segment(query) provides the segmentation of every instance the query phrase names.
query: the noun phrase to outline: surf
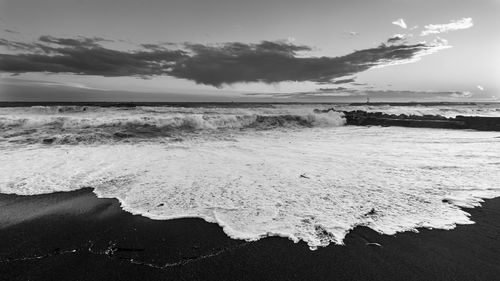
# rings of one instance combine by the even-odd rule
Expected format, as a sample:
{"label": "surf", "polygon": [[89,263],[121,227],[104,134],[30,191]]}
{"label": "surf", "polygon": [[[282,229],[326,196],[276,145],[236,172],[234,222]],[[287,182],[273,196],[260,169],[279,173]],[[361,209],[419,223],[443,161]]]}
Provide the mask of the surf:
{"label": "surf", "polygon": [[164,220],[188,217],[197,217],[222,226],[226,234],[232,238],[253,241],[269,236],[283,236],[295,241],[305,241],[312,250],[332,244],[342,244],[347,233],[356,226],[363,225],[385,234],[393,234],[404,231],[416,231],[420,228],[453,229],[457,224],[472,224],[468,214],[459,208],[479,206],[484,198],[500,196],[498,167],[500,144],[497,133],[468,131],[388,127],[338,127],[309,127],[298,130],[250,130],[224,138],[196,138],[178,142],[113,143],[92,145],[52,145],[34,144],[12,147],[4,145],[0,153],[0,161],[10,165],[0,165],[0,192],[28,195],[74,190],[91,186],[98,197],[117,198],[126,211],[151,218]]}

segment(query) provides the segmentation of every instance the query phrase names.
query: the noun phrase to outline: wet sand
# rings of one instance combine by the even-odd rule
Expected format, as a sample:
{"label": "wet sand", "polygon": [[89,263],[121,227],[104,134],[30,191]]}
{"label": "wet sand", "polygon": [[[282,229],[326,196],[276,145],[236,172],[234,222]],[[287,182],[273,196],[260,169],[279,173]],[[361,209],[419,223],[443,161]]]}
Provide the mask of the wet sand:
{"label": "wet sand", "polygon": [[253,242],[229,239],[219,226],[199,219],[181,219],[166,221],[153,220],[123,211],[116,199],[99,199],[88,188],[76,191],[30,196],[0,194],[0,280],[498,280],[500,273],[500,198],[487,200],[481,208],[467,209],[476,223],[471,225],[461,225],[451,231],[420,229],[419,233],[407,232],[392,236],[381,235],[366,227],[357,227],[347,235],[344,246],[332,245],[312,252],[305,243],[294,243],[286,238],[272,237]]}

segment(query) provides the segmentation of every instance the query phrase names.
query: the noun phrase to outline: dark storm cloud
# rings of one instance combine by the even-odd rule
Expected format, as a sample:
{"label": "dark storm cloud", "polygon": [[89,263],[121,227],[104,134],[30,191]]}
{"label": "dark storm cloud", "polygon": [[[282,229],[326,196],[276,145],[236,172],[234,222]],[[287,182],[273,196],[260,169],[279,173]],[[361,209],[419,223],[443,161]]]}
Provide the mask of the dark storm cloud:
{"label": "dark storm cloud", "polygon": [[148,77],[158,75],[167,75],[217,87],[238,82],[258,82],[273,83],[285,81],[309,81],[327,84],[337,78],[355,74],[373,67],[412,59],[419,53],[431,50],[434,46],[423,43],[408,45],[382,45],[373,48],[356,51],[348,55],[336,57],[305,57],[298,52],[311,51],[311,47],[280,41],[263,41],[257,44],[250,44],[235,42],[217,45],[207,45],[186,43],[182,44],[180,49],[168,49],[162,44],[143,44],[143,50],[133,51],[122,51],[105,48],[99,43],[107,40],[100,38],[60,38],[49,36],[41,36],[37,42],[29,43],[14,42],[2,39],[0,44],[22,52],[18,54],[0,54],[0,70],[13,73],[32,72],[71,73],[83,75],[122,76],[131,76]]}
{"label": "dark storm cloud", "polygon": [[[4,45],[24,51],[31,51],[31,53],[25,53],[13,55],[9,54],[0,54],[0,70],[13,73],[30,72],[71,73],[86,75],[115,76],[148,76],[166,74],[169,64],[177,61],[185,55],[183,51],[175,50],[139,51],[133,52],[127,52],[108,49],[97,44],[104,39],[96,38],[72,39],[57,38],[46,36],[41,36],[38,43],[28,44],[16,42],[5,41],[0,41],[0,45]],[[52,47],[43,43],[57,44],[57,47]]]}
{"label": "dark storm cloud", "polygon": [[374,48],[357,51],[347,55],[338,57],[301,57],[296,55],[296,51],[311,49],[306,47],[274,42],[270,44],[265,42],[260,44],[253,44],[231,43],[216,47],[201,45],[192,45],[187,47],[194,53],[180,62],[169,72],[172,76],[189,79],[198,83],[218,86],[240,82],[259,82],[272,83],[284,81],[309,81],[323,83],[328,83],[337,78],[358,73],[383,63],[403,61],[413,58],[419,52],[428,50],[433,47],[422,43],[411,45],[394,45],[390,46],[382,45]]}

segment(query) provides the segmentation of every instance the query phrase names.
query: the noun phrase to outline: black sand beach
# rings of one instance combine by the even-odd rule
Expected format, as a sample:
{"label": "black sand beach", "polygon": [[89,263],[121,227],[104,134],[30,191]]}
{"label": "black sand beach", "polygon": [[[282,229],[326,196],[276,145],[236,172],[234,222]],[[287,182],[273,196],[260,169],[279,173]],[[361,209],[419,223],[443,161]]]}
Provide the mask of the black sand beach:
{"label": "black sand beach", "polygon": [[407,232],[391,236],[379,234],[365,227],[357,227],[346,236],[344,246],[332,245],[311,252],[305,243],[295,243],[285,238],[271,237],[255,242],[248,242],[229,239],[218,225],[208,223],[200,219],[181,219],[166,221],[153,220],[124,212],[116,199],[99,199],[88,188],[76,191],[32,196],[0,194],[0,280],[7,280],[470,280],[500,280],[500,198],[487,200],[482,207],[468,210],[476,224],[459,226],[452,231],[420,229],[419,233]]}

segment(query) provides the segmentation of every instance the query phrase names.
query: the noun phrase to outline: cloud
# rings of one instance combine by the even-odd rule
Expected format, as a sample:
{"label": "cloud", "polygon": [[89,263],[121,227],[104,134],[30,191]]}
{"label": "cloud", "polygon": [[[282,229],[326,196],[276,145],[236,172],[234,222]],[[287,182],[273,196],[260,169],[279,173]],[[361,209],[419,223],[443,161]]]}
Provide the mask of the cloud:
{"label": "cloud", "polygon": [[365,83],[360,83],[355,82],[351,83],[352,85],[357,86],[365,86],[369,84]]}
{"label": "cloud", "polygon": [[434,24],[426,25],[420,35],[425,36],[430,34],[434,34],[445,33],[451,31],[463,29],[467,29],[473,26],[473,23],[472,18],[463,18],[459,20],[453,20],[446,24]]}
{"label": "cloud", "polygon": [[355,79],[353,78],[348,78],[346,79],[341,79],[333,81],[333,84],[344,84],[348,83],[355,82]]}
{"label": "cloud", "polygon": [[300,96],[293,96],[291,97],[299,98],[303,98],[322,97],[349,97],[361,95],[365,95],[363,94],[356,94],[349,92],[313,92],[309,93],[304,93]]}
{"label": "cloud", "polygon": [[417,61],[422,56],[433,53],[446,47],[442,42],[426,43],[390,45],[381,44],[377,47],[355,51],[347,55],[335,57],[308,57],[297,53],[311,51],[311,47],[284,41],[264,41],[253,44],[235,42],[213,45],[187,43],[179,44],[177,49],[169,49],[164,45],[146,44],[142,45],[143,49],[132,51],[123,51],[105,48],[99,43],[107,40],[102,38],[58,38],[50,36],[42,36],[36,42],[30,43],[15,42],[1,39],[0,44],[16,50],[19,54],[0,54],[0,71],[15,73],[31,72],[70,73],[79,75],[120,76],[150,77],[160,75],[166,75],[193,81],[197,83],[220,87],[227,84],[253,82],[274,83],[288,81],[327,83],[335,83],[335,79],[355,74],[373,68]]}
{"label": "cloud", "polygon": [[0,38],[0,46],[6,47],[7,49],[12,50],[17,50],[26,51],[35,52],[39,50],[39,47],[36,46],[36,44],[20,42],[12,41],[5,39]]}
{"label": "cloud", "polygon": [[352,101],[352,100],[365,101],[367,97],[387,101],[405,101],[405,102],[418,100],[425,101],[440,101],[468,99],[472,97],[473,93],[466,91],[408,91],[386,90],[363,90],[350,88],[338,87],[336,88],[320,88],[315,91],[303,92],[276,93],[256,94],[244,94],[250,96],[254,96],[258,95],[263,97],[272,98],[305,99],[312,99],[324,97],[326,98],[331,97],[331,98],[338,97],[338,98],[345,97]]}
{"label": "cloud", "polygon": [[10,29],[4,29],[5,32],[13,34],[19,34],[20,32]]}
{"label": "cloud", "polygon": [[472,92],[466,91],[459,91],[455,92],[451,92],[449,96],[453,98],[471,98],[474,94]]}
{"label": "cloud", "polygon": [[[415,51],[412,56],[406,59],[390,60],[382,61],[377,65],[373,66],[373,68],[380,68],[390,66],[403,64],[412,63],[419,61],[423,57],[437,52],[445,49],[452,48],[448,43],[448,41],[442,38],[438,37],[431,42],[432,43],[422,42],[415,45],[427,46],[426,47]],[[406,45],[390,45],[393,46],[408,46]]]}
{"label": "cloud", "polygon": [[387,41],[387,43],[396,43],[404,40],[405,38],[406,40],[406,35],[402,34],[394,34],[394,35],[390,37]]}
{"label": "cloud", "polygon": [[4,40],[0,40],[0,44],[16,50],[25,52],[16,55],[8,54],[0,54],[0,70],[13,73],[34,72],[69,73],[84,75],[117,76],[147,76],[158,75],[166,73],[166,65],[176,62],[181,57],[185,56],[184,52],[176,50],[162,50],[129,52],[107,49],[98,44],[105,39],[97,38],[81,38],[77,39],[63,38],[57,38],[49,36],[41,36],[37,42],[31,44]]}
{"label": "cloud", "polygon": [[434,42],[434,44],[445,46],[448,46],[448,40],[445,39],[438,36],[438,37],[435,38],[433,42]]}
{"label": "cloud", "polygon": [[399,26],[404,29],[407,29],[407,25],[404,20],[405,19],[400,18],[398,19],[397,20],[392,22],[392,24]]}
{"label": "cloud", "polygon": [[100,42],[112,41],[110,40],[98,37],[88,38],[84,37],[80,37],[75,39],[71,38],[60,38],[46,35],[44,36],[39,37],[39,41],[45,43],[50,43],[58,45],[66,46],[71,47],[98,47]]}
{"label": "cloud", "polygon": [[393,45],[389,46],[383,45],[373,48],[356,51],[347,55],[336,57],[296,57],[296,51],[309,49],[303,46],[285,45],[274,42],[265,42],[258,44],[231,43],[218,46],[194,45],[187,48],[194,54],[184,59],[170,72],[172,76],[189,79],[198,83],[218,86],[241,82],[259,82],[272,83],[284,81],[309,81],[322,83],[329,82],[336,78],[355,74],[372,68],[400,62],[408,62],[413,59],[416,54],[430,53],[435,46],[422,43],[410,45]]}
{"label": "cloud", "polygon": [[353,39],[359,36],[360,34],[359,32],[355,31],[343,31],[341,34],[342,38],[347,39]]}
{"label": "cloud", "polygon": [[342,87],[338,87],[334,88],[319,88],[318,91],[323,92],[341,91],[348,90],[348,88]]}

